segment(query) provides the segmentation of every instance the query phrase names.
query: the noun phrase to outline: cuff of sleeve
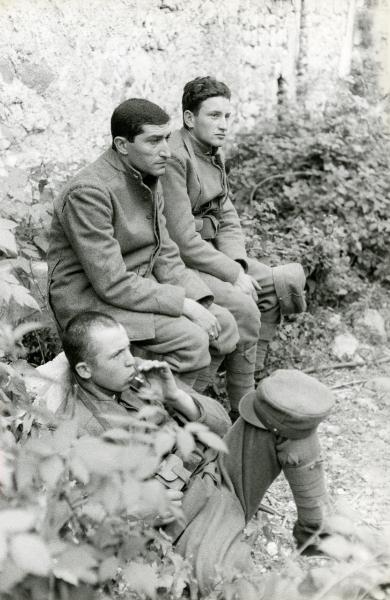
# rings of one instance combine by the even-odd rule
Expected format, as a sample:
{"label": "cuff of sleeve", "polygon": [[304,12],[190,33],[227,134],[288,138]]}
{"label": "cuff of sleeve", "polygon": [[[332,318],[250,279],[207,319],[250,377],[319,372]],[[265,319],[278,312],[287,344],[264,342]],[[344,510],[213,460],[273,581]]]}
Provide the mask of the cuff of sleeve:
{"label": "cuff of sleeve", "polygon": [[192,399],[197,408],[198,408],[200,414],[199,418],[194,422],[200,423],[204,423],[206,419],[206,411],[203,405],[197,399],[192,396]]}
{"label": "cuff of sleeve", "polygon": [[155,298],[158,308],[156,312],[170,316],[177,317],[181,316],[183,312],[184,301],[185,297],[185,291],[183,287],[167,284],[162,284],[165,293],[161,294]]}
{"label": "cuff of sleeve", "polygon": [[246,274],[248,270],[248,264],[246,260],[242,258],[238,258],[234,261],[241,265],[245,272]]}

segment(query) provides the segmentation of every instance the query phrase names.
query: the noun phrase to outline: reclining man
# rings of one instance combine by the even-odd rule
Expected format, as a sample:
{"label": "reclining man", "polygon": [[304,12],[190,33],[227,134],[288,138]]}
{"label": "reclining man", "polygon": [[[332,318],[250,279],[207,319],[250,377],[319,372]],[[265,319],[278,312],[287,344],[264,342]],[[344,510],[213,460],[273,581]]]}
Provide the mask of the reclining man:
{"label": "reclining man", "polygon": [[293,263],[273,268],[247,257],[244,238],[237,213],[230,198],[226,173],[221,149],[226,136],[230,114],[230,90],[225,84],[210,77],[199,77],[185,85],[182,101],[184,127],[173,134],[170,140],[171,157],[168,161],[162,181],[165,201],[164,211],[169,235],[178,245],[182,259],[187,266],[198,271],[202,279],[214,294],[215,302],[229,309],[236,319],[241,339],[235,352],[225,359],[228,395],[231,405],[231,417],[236,418],[241,395],[254,387],[254,373],[259,378],[262,374],[267,349],[283,314],[302,312],[306,309],[304,294],[305,277],[301,265]]}
{"label": "reclining man", "polygon": [[[299,546],[310,543],[310,537],[321,528],[327,499],[316,426],[329,412],[334,401],[331,392],[315,379],[294,370],[279,370],[262,381],[256,392],[250,392],[240,401],[241,416],[230,429],[226,412],[217,402],[190,390],[178,389],[167,362],[138,360],[137,366],[147,379],[150,374],[159,381],[162,401],[169,416],[180,424],[190,421],[202,422],[219,435],[223,435],[229,452],[226,456],[197,444],[195,465],[192,455],[191,468],[183,488],[182,506],[185,518],[185,524],[175,522],[167,527],[178,551],[191,560],[200,586],[205,591],[212,585],[218,569],[231,574],[235,567],[250,568],[249,550],[239,539],[245,524],[255,514],[266,491],[282,470],[289,483],[297,506],[297,521],[294,527],[294,535]],[[148,401],[148,389],[145,384],[138,392],[128,389],[135,372],[135,362],[129,348],[129,341],[125,329],[111,317],[97,312],[86,312],[78,314],[68,322],[63,335],[63,347],[77,383],[75,404],[73,413],[78,421],[80,432],[96,435],[112,427],[109,414],[140,410]],[[65,402],[59,413],[70,414]],[[172,478],[166,477],[167,489]],[[176,491],[171,497],[178,500]]]}
{"label": "reclining man", "polygon": [[159,176],[163,173],[170,153],[167,141],[170,134],[169,115],[158,106],[143,99],[129,99],[114,110],[111,120],[112,147],[80,172],[69,182],[55,203],[48,256],[49,273],[48,296],[60,333],[70,318],[81,310],[100,310],[112,315],[124,326],[133,342],[137,340],[142,347],[165,359],[174,371],[178,372],[188,384],[196,385],[196,377],[210,364],[210,352],[220,358],[234,350],[239,337],[234,318],[227,310],[212,303],[213,295],[207,286],[195,273],[184,266],[175,243],[170,239],[166,229]]}

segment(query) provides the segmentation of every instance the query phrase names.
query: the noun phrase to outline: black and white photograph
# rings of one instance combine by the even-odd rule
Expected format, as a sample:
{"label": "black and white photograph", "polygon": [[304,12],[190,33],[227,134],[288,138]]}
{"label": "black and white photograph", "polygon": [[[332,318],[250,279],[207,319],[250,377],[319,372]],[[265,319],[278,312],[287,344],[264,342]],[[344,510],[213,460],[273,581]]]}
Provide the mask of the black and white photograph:
{"label": "black and white photograph", "polygon": [[390,600],[390,0],[0,0],[0,600]]}

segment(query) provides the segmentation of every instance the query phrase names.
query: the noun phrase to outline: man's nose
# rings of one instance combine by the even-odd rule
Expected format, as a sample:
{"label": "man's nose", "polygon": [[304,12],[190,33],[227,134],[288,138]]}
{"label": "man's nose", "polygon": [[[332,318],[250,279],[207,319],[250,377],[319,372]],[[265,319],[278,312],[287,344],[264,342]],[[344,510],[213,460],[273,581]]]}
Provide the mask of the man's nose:
{"label": "man's nose", "polygon": [[131,354],[130,350],[127,350],[125,358],[125,363],[126,367],[130,367],[134,365],[135,364],[135,360],[132,354]]}
{"label": "man's nose", "polygon": [[165,158],[169,158],[171,155],[171,153],[168,142],[165,139],[162,143],[160,150],[160,156]]}
{"label": "man's nose", "polygon": [[228,122],[226,117],[222,116],[219,120],[218,125],[220,130],[226,131],[228,126]]}

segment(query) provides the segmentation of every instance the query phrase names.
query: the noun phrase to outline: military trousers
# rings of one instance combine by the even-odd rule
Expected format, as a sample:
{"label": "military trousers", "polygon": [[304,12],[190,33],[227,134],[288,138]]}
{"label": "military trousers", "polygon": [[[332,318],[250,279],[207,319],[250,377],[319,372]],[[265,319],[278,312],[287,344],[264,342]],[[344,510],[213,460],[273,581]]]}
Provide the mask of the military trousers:
{"label": "military trousers", "polygon": [[166,361],[174,372],[178,374],[185,383],[192,386],[196,389],[196,381],[202,371],[207,368],[211,360],[211,355],[218,357],[220,363],[226,355],[234,351],[239,339],[237,324],[232,314],[225,308],[212,304],[209,309],[216,317],[221,327],[221,331],[217,339],[210,341],[206,331],[186,317],[171,317],[154,313],[155,336],[153,339],[143,340],[131,343],[135,355]]}
{"label": "military trousers", "polygon": [[328,507],[328,501],[318,438],[316,431],[307,438],[299,440],[289,440],[275,436],[272,432],[251,425],[239,418],[224,437],[230,453],[222,455],[204,466],[201,472],[193,477],[192,483],[184,496],[183,505],[186,523],[176,540],[176,549],[192,562],[195,574],[203,592],[207,592],[215,583],[217,573],[228,579],[251,570],[250,547],[242,541],[242,533],[245,525],[257,511],[266,491],[282,471],[290,486],[297,508],[297,520],[292,534],[298,533],[300,545],[320,528]]}
{"label": "military trousers", "polygon": [[281,320],[281,315],[301,312],[306,309],[304,288],[305,278],[302,267],[297,263],[292,263],[278,267],[272,268],[254,259],[248,259],[248,273],[256,280],[260,287],[257,304],[251,297],[237,289],[230,282],[225,282],[207,273],[199,272],[199,275],[213,293],[217,304],[229,310],[237,322],[239,337],[239,341],[234,351],[225,358],[227,392],[232,413],[238,414],[238,405],[242,396],[254,389],[255,381],[255,372],[260,370],[264,360],[265,351]]}

